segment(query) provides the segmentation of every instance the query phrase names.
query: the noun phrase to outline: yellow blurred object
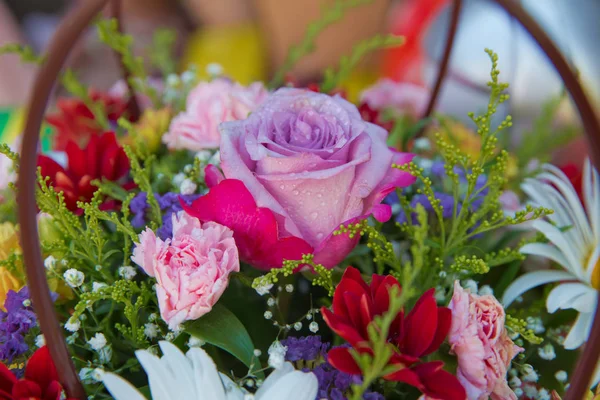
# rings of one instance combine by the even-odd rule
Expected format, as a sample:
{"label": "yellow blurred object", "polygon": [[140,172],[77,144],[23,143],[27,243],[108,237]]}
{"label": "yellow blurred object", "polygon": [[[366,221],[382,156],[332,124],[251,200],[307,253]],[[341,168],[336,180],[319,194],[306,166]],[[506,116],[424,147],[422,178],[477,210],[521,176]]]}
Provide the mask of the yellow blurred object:
{"label": "yellow blurred object", "polygon": [[148,151],[152,153],[157,151],[161,143],[162,136],[167,132],[172,118],[171,111],[168,107],[163,109],[155,110],[147,109],[142,115],[140,119],[135,126],[136,128],[136,136],[125,136],[122,141],[126,144],[135,145],[134,141],[138,138],[146,145]]}
{"label": "yellow blurred object", "polygon": [[19,244],[18,233],[15,227],[11,222],[5,222],[0,225],[0,260],[5,260],[14,252],[20,253],[20,248]]}
{"label": "yellow blurred object", "polygon": [[444,119],[441,127],[428,128],[428,136],[432,137],[434,134],[439,133],[441,137],[447,142],[459,148],[464,153],[475,159],[479,157],[481,149],[481,138],[477,133],[470,129],[460,122],[452,119]]}
{"label": "yellow blurred object", "polygon": [[0,267],[0,310],[7,311],[4,307],[5,300],[7,295],[10,290],[17,292],[23,287],[23,283],[15,277],[4,267]]}
{"label": "yellow blurred object", "polygon": [[242,24],[229,26],[207,27],[191,34],[188,40],[181,64],[182,70],[186,70],[192,63],[198,67],[198,78],[205,80],[211,77],[206,70],[211,63],[219,64],[223,69],[223,74],[244,85],[257,81],[264,81],[268,75],[267,51],[258,26],[254,24]]}
{"label": "yellow blurred object", "polygon": [[361,69],[357,68],[351,74],[348,78],[340,84],[340,88],[345,92],[347,100],[355,104],[358,104],[360,99],[360,94],[366,89],[377,82],[379,75],[376,70],[372,70],[364,68]]}
{"label": "yellow blurred object", "polygon": [[48,284],[51,292],[58,294],[58,298],[57,302],[59,303],[66,300],[73,300],[74,296],[72,289],[66,284],[64,280],[58,277],[48,277]]}

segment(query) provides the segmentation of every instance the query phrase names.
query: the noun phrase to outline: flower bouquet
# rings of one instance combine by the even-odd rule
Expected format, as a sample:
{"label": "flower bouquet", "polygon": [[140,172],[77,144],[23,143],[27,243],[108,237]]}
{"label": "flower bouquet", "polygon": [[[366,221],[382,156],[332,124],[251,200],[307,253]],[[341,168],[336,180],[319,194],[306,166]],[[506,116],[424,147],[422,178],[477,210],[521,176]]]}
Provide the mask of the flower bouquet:
{"label": "flower bouquet", "polygon": [[[384,80],[364,92],[358,105],[347,100],[339,87],[354,65],[372,50],[402,45],[402,38],[381,35],[357,45],[354,52],[324,74],[323,82],[299,88],[287,75],[295,63],[311,49],[316,34],[360,2],[339,1],[313,24],[271,83],[256,82],[246,87],[229,79],[213,64],[209,69],[212,79],[199,82],[194,68],[177,74],[169,51],[172,34],[157,33],[151,59],[164,75],[150,78],[142,61],[131,54],[131,39],[120,32],[117,19],[97,21],[100,39],[120,55],[126,77],[105,94],[85,87],[70,70],[59,79],[73,97],[58,100],[56,110],[45,118],[54,130],[52,151],[36,155],[37,137],[48,93],[71,42],[106,1],[94,0],[78,8],[58,33],[38,78],[21,152],[6,144],[0,146],[3,184],[0,235],[0,399],[307,399],[557,399],[589,395],[600,378],[592,329],[600,282],[600,176],[589,160],[582,167],[548,165],[552,150],[572,139],[576,128],[555,123],[560,99],[551,99],[519,147],[510,144],[515,135],[511,117],[497,118],[498,109],[509,100],[508,85],[501,82],[497,55],[490,50],[489,102],[466,123],[445,114],[430,115],[435,96],[422,87]],[[587,354],[574,374],[578,352],[585,347]]]}

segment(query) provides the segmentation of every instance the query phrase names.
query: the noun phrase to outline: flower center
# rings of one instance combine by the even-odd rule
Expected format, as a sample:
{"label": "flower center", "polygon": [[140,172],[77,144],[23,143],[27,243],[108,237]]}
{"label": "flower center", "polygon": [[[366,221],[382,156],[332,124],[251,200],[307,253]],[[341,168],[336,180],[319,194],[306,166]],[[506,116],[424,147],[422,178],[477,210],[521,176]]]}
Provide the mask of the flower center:
{"label": "flower center", "polygon": [[600,290],[600,258],[598,258],[592,272],[591,279],[591,283],[593,288]]}

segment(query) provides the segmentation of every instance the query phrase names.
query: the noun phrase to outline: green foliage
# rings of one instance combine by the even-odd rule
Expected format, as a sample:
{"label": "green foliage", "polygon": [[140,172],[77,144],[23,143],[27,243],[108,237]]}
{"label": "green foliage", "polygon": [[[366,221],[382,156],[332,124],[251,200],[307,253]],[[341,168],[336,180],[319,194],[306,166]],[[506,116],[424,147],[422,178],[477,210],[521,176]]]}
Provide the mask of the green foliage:
{"label": "green foliage", "polygon": [[92,112],[94,116],[94,120],[105,130],[111,130],[111,128],[107,116],[107,111],[103,103],[94,101],[90,96],[88,88],[84,84],[80,82],[75,74],[71,69],[67,69],[61,78],[61,83],[70,94],[84,102],[84,103]]}
{"label": "green foliage", "polygon": [[387,312],[380,316],[376,316],[373,321],[367,328],[369,340],[369,348],[373,350],[373,355],[366,353],[360,353],[354,349],[351,350],[352,355],[362,371],[363,380],[361,384],[353,384],[351,399],[358,400],[362,399],[365,392],[377,379],[397,371],[396,367],[388,366],[390,360],[395,351],[393,345],[388,342],[388,333],[393,322],[405,304],[408,296],[404,289],[400,291],[398,287],[392,287],[389,294],[390,300],[389,308]]}
{"label": "green foliage", "polygon": [[27,63],[31,63],[41,65],[45,60],[43,56],[38,56],[35,52],[32,47],[16,43],[11,43],[0,46],[0,56],[7,54],[15,54],[20,56],[22,62]]}
{"label": "green foliage", "polygon": [[[130,162],[131,170],[131,175],[134,181],[142,191],[147,193],[147,200],[150,207],[150,212],[151,228],[154,229],[162,225],[162,214],[151,184],[151,175],[152,165],[155,159],[155,155],[148,155],[145,157],[138,152],[137,154],[133,151],[131,147],[126,145],[124,148],[126,154]],[[143,166],[140,162],[140,159],[143,159]]]}
{"label": "green foliage", "polygon": [[151,63],[162,72],[163,76],[167,76],[176,72],[176,65],[174,51],[173,51],[177,36],[175,31],[170,29],[159,29],[153,33],[153,44],[151,48],[150,57]]}
{"label": "green foliage", "polygon": [[314,254],[304,254],[300,260],[284,260],[282,268],[271,269],[271,271],[266,274],[254,279],[252,286],[255,289],[271,286],[279,281],[279,276],[287,277],[292,275],[296,271],[304,267],[310,267],[314,273],[314,276],[307,276],[312,279],[313,286],[320,286],[327,290],[330,297],[332,297],[335,289],[332,278],[332,272],[320,264],[314,263]]}
{"label": "green foliage", "polygon": [[508,330],[514,333],[519,335],[529,342],[533,344],[540,344],[543,342],[543,338],[536,336],[532,330],[527,328],[527,323],[525,320],[513,317],[507,314],[506,316],[505,325]]}
{"label": "green foliage", "polygon": [[326,28],[342,19],[346,11],[364,4],[368,4],[373,0],[336,0],[332,7],[324,11],[322,16],[318,20],[311,22],[308,26],[303,39],[299,44],[291,47],[283,64],[275,74],[269,85],[270,88],[275,88],[281,85],[284,81],[286,74],[293,69],[297,62],[305,56],[313,52],[316,45],[316,39]]}
{"label": "green foliage", "polygon": [[[523,223],[552,213],[551,209],[527,207],[527,210],[517,212],[513,217],[504,214],[499,199],[507,183],[506,171],[508,162],[508,152],[498,151],[496,147],[498,134],[512,125],[510,115],[496,126],[492,126],[492,118],[498,106],[509,98],[504,92],[508,85],[498,81],[497,55],[490,50],[486,50],[492,61],[491,81],[487,84],[490,89],[490,99],[486,110],[482,115],[468,114],[476,126],[476,132],[481,138],[481,149],[479,157],[474,159],[454,145],[436,134],[437,147],[445,163],[445,172],[448,179],[448,191],[454,198],[452,210],[445,210],[436,195],[433,182],[416,163],[393,166],[417,177],[419,185],[416,192],[426,196],[433,210],[433,220],[426,241],[430,247],[429,261],[425,263],[430,270],[423,274],[419,286],[424,288],[433,286],[441,271],[446,271],[445,265],[456,274],[465,277],[469,275],[487,273],[489,268],[522,259],[519,253],[519,246],[515,249],[508,248],[483,255],[470,243],[480,235],[502,228]],[[410,217],[399,227],[408,239],[412,241],[422,222],[413,225]],[[401,199],[401,204],[406,215],[413,215],[416,210],[411,207],[406,200]],[[482,175],[486,175],[486,183],[480,187],[476,184]],[[461,182],[458,171],[464,175],[467,184]],[[444,218],[444,211],[450,211],[451,218]],[[475,201],[482,203],[474,208]]]}
{"label": "green foliage", "polygon": [[520,170],[526,169],[528,163],[532,160],[537,160],[541,163],[548,162],[553,151],[567,144],[580,134],[580,130],[575,126],[571,126],[555,127],[558,110],[566,95],[564,94],[546,102],[543,106],[540,114],[533,124],[531,130],[523,133],[521,142],[515,150],[519,163]]}
{"label": "green foliage", "polygon": [[[94,305],[102,300],[109,300],[117,304],[121,304],[123,308],[121,313],[125,318],[128,323],[127,325],[120,322],[109,321],[114,324],[115,329],[121,333],[125,339],[129,341],[137,348],[147,348],[149,344],[144,334],[144,326],[140,322],[139,317],[141,310],[145,308],[154,297],[155,300],[155,294],[150,288],[147,282],[143,282],[139,284],[133,281],[121,279],[96,291],[83,293],[80,294],[79,300],[71,317],[72,322],[80,318],[86,311],[92,315],[94,314]],[[95,329],[100,330],[110,319],[113,313],[108,313],[104,321],[95,321]],[[112,331],[109,329],[103,332]]]}
{"label": "green foliage", "polygon": [[130,35],[126,35],[119,32],[117,19],[101,19],[97,24],[99,38],[121,56],[122,63],[131,75],[129,82],[136,90],[149,96],[156,108],[160,108],[161,104],[160,98],[156,89],[149,84],[148,75],[145,69],[143,58],[134,56],[132,48],[133,39]]}
{"label": "green foliage", "polygon": [[233,355],[251,369],[254,369],[254,346],[250,337],[245,327],[233,313],[221,304],[217,303],[210,312],[199,319],[185,324],[184,330],[193,336],[222,349]]}
{"label": "green foliage", "polygon": [[323,82],[320,87],[322,92],[327,93],[336,88],[341,83],[347,79],[353,70],[364,57],[368,54],[375,51],[387,48],[401,46],[404,42],[404,38],[390,34],[388,35],[377,35],[371,38],[363,40],[354,47],[350,56],[345,56],[341,58],[337,71],[332,68],[328,68],[325,72]]}

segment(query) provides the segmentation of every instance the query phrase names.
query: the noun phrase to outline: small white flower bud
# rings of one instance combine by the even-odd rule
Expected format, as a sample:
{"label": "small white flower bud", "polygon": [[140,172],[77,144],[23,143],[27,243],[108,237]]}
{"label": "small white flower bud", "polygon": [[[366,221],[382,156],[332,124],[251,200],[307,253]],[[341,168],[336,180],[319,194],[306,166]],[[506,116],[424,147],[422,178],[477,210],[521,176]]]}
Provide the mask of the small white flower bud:
{"label": "small white flower bud", "polygon": [[50,270],[54,268],[56,264],[56,260],[54,256],[50,255],[44,261],[44,265],[46,269]]}
{"label": "small white flower bud", "polygon": [[275,306],[276,302],[276,300],[272,297],[267,300],[267,304],[270,308],[271,307]]}
{"label": "small white flower bud", "polygon": [[270,311],[265,311],[264,316],[265,319],[270,320],[273,316],[272,312]]}
{"label": "small white flower bud", "polygon": [[144,326],[144,333],[147,338],[152,340],[158,336],[158,327],[156,324],[152,323],[146,323]]}
{"label": "small white flower bud", "polygon": [[70,287],[75,288],[76,288],[82,285],[84,281],[85,277],[84,273],[75,269],[71,268],[73,269],[68,269],[63,275],[64,278],[66,282]]}
{"label": "small white flower bud", "polygon": [[86,342],[90,345],[93,350],[98,351],[102,349],[107,345],[107,341],[105,337],[102,333],[97,333],[90,339]]}
{"label": "small white flower bud", "polygon": [[184,195],[189,195],[194,194],[197,189],[197,184],[192,181],[191,179],[187,178],[185,179],[184,179],[180,186],[180,193]]}
{"label": "small white flower bud", "polygon": [[314,333],[318,332],[319,328],[319,326],[317,322],[314,321],[309,324],[309,330]]}
{"label": "small white flower bud", "polygon": [[131,266],[124,266],[119,268],[118,272],[121,277],[127,280],[132,280],[137,274],[137,272],[135,268]]}
{"label": "small white flower bud", "polygon": [[190,336],[189,340],[188,340],[187,344],[189,348],[201,347],[206,344],[206,342],[200,338],[194,336]]}
{"label": "small white flower bud", "polygon": [[297,322],[294,324],[294,328],[296,331],[300,331],[302,328],[302,324],[301,322]]}
{"label": "small white flower bud", "polygon": [[262,355],[262,351],[259,349],[254,349],[254,352],[253,353],[255,357],[260,357]]}
{"label": "small white flower bud", "polygon": [[273,286],[273,284],[265,284],[267,285],[262,285],[255,288],[256,292],[261,296],[262,296],[268,293]]}
{"label": "small white flower bud", "polygon": [[557,381],[563,383],[567,381],[568,377],[567,372],[563,370],[559,370],[554,375]]}
{"label": "small white flower bud", "polygon": [[223,71],[223,67],[220,64],[212,62],[214,63],[209,63],[206,67],[206,71],[208,75],[214,77],[222,75]]}
{"label": "small white flower bud", "polygon": [[76,332],[80,329],[81,325],[81,323],[78,319],[71,317],[64,326],[64,328],[68,331],[72,332]]}
{"label": "small white flower bud", "polygon": [[286,292],[291,293],[294,291],[294,286],[290,284],[287,284],[285,287]]}
{"label": "small white flower bud", "polygon": [[276,369],[280,368],[284,365],[285,361],[285,355],[287,351],[287,347],[282,345],[280,341],[276,341],[271,344],[268,351],[269,357],[268,362],[269,366]]}
{"label": "small white flower bud", "polygon": [[39,348],[43,347],[45,344],[45,338],[43,334],[39,334],[41,335],[36,336],[35,341],[35,345]]}

